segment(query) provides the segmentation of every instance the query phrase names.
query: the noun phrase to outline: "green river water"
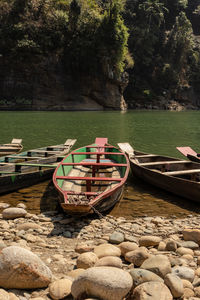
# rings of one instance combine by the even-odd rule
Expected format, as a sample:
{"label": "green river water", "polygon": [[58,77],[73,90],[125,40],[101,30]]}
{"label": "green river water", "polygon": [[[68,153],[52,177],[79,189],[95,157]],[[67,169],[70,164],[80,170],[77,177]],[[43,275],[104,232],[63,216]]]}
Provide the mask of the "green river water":
{"label": "green river water", "polygon": [[[119,112],[107,111],[105,112],[0,112],[0,143],[8,143],[14,137],[23,139],[24,150],[37,148],[43,146],[62,143],[68,138],[76,138],[77,142],[74,148],[92,143],[96,137],[108,137],[109,143],[115,145],[119,142],[129,142],[135,149],[147,152],[184,158],[176,149],[176,146],[190,146],[199,152],[200,148],[200,111],[175,112],[165,111],[137,111]],[[161,191],[134,178],[130,178],[126,187],[123,199],[114,208],[110,213],[119,216],[131,217],[145,215],[175,215],[180,216],[199,212],[199,207],[197,203],[191,203],[187,200],[181,199],[168,193]],[[0,202],[6,202],[15,205],[19,202],[24,202],[30,212],[36,212],[55,209],[57,205],[56,195],[53,186],[48,181],[10,194],[1,196]]]}

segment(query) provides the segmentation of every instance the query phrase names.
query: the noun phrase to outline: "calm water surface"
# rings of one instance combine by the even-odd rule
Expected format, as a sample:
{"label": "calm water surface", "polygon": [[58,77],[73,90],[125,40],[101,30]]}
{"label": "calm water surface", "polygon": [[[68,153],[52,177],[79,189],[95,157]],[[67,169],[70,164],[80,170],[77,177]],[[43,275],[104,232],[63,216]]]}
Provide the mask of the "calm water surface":
{"label": "calm water surface", "polygon": [[[92,143],[96,137],[108,137],[110,143],[115,145],[119,142],[129,142],[135,149],[147,152],[172,156],[183,158],[181,154],[176,150],[176,146],[190,146],[199,152],[200,145],[200,112],[196,111],[179,112],[159,111],[129,111],[125,113],[117,112],[0,112],[0,143],[7,143],[14,137],[23,139],[24,150],[55,144],[63,143],[68,138],[77,138],[76,147]],[[180,216],[190,214],[198,213],[199,209],[198,205],[159,190],[140,181],[131,177],[126,187],[123,199],[114,208],[110,213],[119,216],[125,216],[129,217],[145,215],[175,215]],[[18,202],[25,202],[30,212],[36,212],[54,209],[57,207],[57,197],[51,182],[45,182],[29,188],[23,189],[11,194],[0,196],[0,202],[8,202],[15,206]]]}

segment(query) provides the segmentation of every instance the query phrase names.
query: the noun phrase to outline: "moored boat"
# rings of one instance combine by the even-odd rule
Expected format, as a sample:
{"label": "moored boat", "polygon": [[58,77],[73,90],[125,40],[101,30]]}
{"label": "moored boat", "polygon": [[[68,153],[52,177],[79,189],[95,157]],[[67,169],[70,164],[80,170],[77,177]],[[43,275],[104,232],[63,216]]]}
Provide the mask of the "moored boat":
{"label": "moored boat", "polygon": [[84,215],[95,212],[100,212],[105,211],[112,207],[120,198],[122,196],[123,188],[128,176],[129,170],[129,162],[127,156],[119,149],[109,144],[107,138],[96,138],[95,143],[94,144],[82,147],[73,151],[62,160],[56,169],[53,176],[53,182],[59,194],[60,205],[67,214]]}
{"label": "moored boat", "polygon": [[17,153],[21,152],[23,148],[22,143],[22,139],[19,139],[13,138],[11,142],[12,143],[6,144],[1,144],[0,147],[0,156],[8,155],[10,154]]}
{"label": "moored boat", "polygon": [[76,141],[75,139],[68,139],[64,144],[56,145],[25,151],[17,155],[8,155],[0,158],[0,194],[7,193],[17,190],[24,187],[30,186],[45,180],[49,179],[52,175],[54,170],[58,164],[69,151]]}
{"label": "moored boat", "polygon": [[128,154],[130,160],[130,164],[133,175],[138,177],[143,180],[155,186],[175,194],[182,197],[195,201],[200,202],[200,165],[197,163],[185,160],[159,155],[146,153],[139,151],[134,150],[128,143],[120,143],[118,145],[121,150]]}

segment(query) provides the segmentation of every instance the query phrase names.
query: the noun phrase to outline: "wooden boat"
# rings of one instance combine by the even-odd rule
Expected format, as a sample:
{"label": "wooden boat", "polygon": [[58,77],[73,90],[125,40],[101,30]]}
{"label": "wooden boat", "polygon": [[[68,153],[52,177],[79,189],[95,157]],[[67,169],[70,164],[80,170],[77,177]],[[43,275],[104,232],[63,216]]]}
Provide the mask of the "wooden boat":
{"label": "wooden boat", "polygon": [[200,154],[196,152],[190,147],[186,146],[188,147],[177,147],[175,148],[190,160],[194,162],[200,163]]}
{"label": "wooden boat", "polygon": [[134,150],[128,143],[122,143],[118,144],[119,148],[129,155],[131,169],[133,174],[134,175],[151,184],[165,190],[175,194],[182,197],[195,201],[200,202],[200,167],[198,163],[193,162],[185,160],[181,160],[176,158],[146,153]]}
{"label": "wooden boat", "polygon": [[18,153],[21,151],[22,151],[23,147],[21,143],[22,143],[22,139],[14,139],[16,138],[12,139],[11,143],[7,144],[1,144],[0,147],[0,156],[9,155],[9,154]]}
{"label": "wooden boat", "polygon": [[105,211],[112,207],[120,198],[122,196],[123,188],[128,176],[129,170],[129,162],[127,156],[117,148],[109,144],[107,138],[96,138],[95,143],[94,144],[82,147],[73,151],[64,158],[55,170],[53,177],[53,182],[59,194],[59,200],[64,211],[68,214],[84,215],[95,212],[100,212]]}
{"label": "wooden boat", "polygon": [[19,189],[20,188],[26,187],[48,179],[52,176],[53,172],[59,163],[63,158],[70,150],[73,145],[75,144],[76,140],[72,139],[68,139],[64,144],[45,147],[37,149],[29,150],[21,153],[17,155],[11,155],[5,156],[0,158],[0,194],[11,192]]}

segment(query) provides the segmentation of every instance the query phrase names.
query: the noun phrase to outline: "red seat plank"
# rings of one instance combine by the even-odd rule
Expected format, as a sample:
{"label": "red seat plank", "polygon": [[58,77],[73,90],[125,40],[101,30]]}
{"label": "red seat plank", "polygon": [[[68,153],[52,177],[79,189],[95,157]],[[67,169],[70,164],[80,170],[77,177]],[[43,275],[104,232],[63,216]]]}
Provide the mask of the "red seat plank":
{"label": "red seat plank", "polygon": [[56,179],[69,180],[78,180],[93,181],[120,181],[123,179],[121,178],[114,178],[110,177],[112,178],[104,177],[86,177],[70,176],[56,176]]}
{"label": "red seat plank", "polygon": [[69,165],[76,166],[111,166],[126,167],[127,165],[128,164],[114,163],[103,163],[87,162],[82,162],[78,163],[63,163],[60,165],[67,166],[71,166]]}
{"label": "red seat plank", "polygon": [[124,153],[118,152],[71,152],[71,154],[76,155],[84,155],[82,154],[89,155],[124,155]]}
{"label": "red seat plank", "polygon": [[86,148],[108,148],[117,149],[117,147],[111,146],[96,146],[88,145],[90,146],[86,146]]}

